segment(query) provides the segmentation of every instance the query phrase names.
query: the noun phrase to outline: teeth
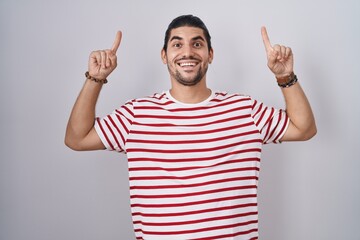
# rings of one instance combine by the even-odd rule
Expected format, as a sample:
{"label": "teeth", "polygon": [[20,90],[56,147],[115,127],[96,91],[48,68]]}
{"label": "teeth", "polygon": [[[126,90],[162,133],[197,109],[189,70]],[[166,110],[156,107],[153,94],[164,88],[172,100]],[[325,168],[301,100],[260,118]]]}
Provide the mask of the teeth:
{"label": "teeth", "polygon": [[194,66],[197,64],[193,63],[180,63],[181,68],[182,67],[187,66]]}

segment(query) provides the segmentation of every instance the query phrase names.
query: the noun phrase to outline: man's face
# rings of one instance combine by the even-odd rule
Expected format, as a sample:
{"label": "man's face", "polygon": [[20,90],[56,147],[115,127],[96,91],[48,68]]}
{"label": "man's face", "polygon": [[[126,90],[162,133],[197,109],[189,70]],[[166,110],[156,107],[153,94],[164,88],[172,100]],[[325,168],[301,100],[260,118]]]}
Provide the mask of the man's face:
{"label": "man's face", "polygon": [[213,60],[213,50],[209,49],[202,29],[194,27],[183,26],[178,28],[172,29],[168,44],[167,51],[162,50],[162,59],[165,64],[167,64],[171,79],[176,81],[181,84],[187,86],[193,86],[195,85],[204,79],[207,71],[208,65]]}

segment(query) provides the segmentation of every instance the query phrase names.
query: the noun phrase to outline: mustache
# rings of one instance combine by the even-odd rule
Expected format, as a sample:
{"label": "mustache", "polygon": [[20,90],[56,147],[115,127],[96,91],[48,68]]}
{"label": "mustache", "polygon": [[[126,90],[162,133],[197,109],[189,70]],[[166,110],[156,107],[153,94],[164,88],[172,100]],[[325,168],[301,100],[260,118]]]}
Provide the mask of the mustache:
{"label": "mustache", "polygon": [[200,61],[200,59],[193,56],[185,56],[181,57],[175,61],[189,60],[193,60]]}

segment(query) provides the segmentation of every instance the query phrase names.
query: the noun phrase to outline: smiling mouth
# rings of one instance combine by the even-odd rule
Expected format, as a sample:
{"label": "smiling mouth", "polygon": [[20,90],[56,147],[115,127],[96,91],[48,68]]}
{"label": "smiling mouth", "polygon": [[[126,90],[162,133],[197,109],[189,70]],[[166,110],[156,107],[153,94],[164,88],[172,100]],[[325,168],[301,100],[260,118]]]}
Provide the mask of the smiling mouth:
{"label": "smiling mouth", "polygon": [[177,64],[181,67],[194,67],[199,63],[191,62],[181,62]]}

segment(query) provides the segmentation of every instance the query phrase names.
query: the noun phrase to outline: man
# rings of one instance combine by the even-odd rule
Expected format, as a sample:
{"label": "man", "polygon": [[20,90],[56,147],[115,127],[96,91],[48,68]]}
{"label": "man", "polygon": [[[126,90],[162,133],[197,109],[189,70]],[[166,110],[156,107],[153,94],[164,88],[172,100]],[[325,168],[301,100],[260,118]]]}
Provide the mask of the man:
{"label": "man", "polygon": [[197,17],[190,15],[184,15],[173,20],[167,30],[161,56],[163,62],[167,65],[170,76],[171,87],[169,91],[142,98],[131,100],[105,118],[95,118],[95,105],[100,91],[108,76],[116,67],[116,52],[121,42],[121,32],[117,33],[115,41],[111,49],[91,52],[86,81],[75,104],[69,120],[65,139],[66,145],[75,150],[90,150],[107,149],[127,153],[129,167],[130,197],[134,229],[137,239],[258,239],[257,188],[260,158],[262,145],[272,142],[307,140],[316,134],[316,125],[309,103],[293,72],[293,55],[290,48],[278,45],[271,46],[265,27],[261,31],[270,70],[274,73],[285,99],[286,111],[268,107],[248,96],[223,92],[214,92],[206,86],[206,72],[214,56],[210,35],[204,23]]}

